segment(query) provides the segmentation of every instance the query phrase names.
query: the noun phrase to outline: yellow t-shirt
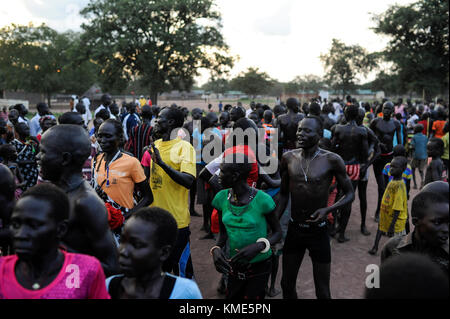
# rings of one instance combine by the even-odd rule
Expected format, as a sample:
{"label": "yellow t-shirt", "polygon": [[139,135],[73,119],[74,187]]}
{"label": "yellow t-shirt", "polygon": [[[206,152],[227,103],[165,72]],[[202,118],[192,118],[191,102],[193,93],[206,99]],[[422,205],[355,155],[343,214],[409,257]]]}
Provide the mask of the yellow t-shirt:
{"label": "yellow t-shirt", "polygon": [[394,232],[395,234],[399,234],[405,231],[405,228],[407,216],[407,198],[406,187],[405,183],[401,180],[392,180],[387,186],[383,196],[380,208],[380,213],[379,230],[385,233],[387,233],[391,224],[394,215],[394,211],[401,211],[396,222]]}
{"label": "yellow t-shirt", "polygon": [[[189,190],[172,180],[160,166],[152,162],[152,166],[150,178],[150,186],[153,192],[154,200],[150,207],[160,207],[170,212],[174,217],[177,222],[179,229],[184,228],[189,226],[190,222],[189,204],[188,197]],[[189,142],[176,138],[178,139],[163,142],[162,139],[155,141],[155,146],[159,151],[161,158],[167,165],[180,172],[187,173],[195,177],[196,175],[196,157],[195,150]]]}
{"label": "yellow t-shirt", "polygon": [[105,181],[107,177],[106,170],[106,165],[104,157],[104,154],[98,156],[96,164],[96,171],[98,167],[97,178],[97,183],[102,186],[103,191],[113,200],[120,205],[130,209],[134,207],[133,193],[135,184],[140,183],[146,180],[146,177],[143,169],[139,161],[135,158],[126,154],[122,153],[122,156],[113,162],[111,164],[109,168],[109,177],[110,185],[108,188]]}

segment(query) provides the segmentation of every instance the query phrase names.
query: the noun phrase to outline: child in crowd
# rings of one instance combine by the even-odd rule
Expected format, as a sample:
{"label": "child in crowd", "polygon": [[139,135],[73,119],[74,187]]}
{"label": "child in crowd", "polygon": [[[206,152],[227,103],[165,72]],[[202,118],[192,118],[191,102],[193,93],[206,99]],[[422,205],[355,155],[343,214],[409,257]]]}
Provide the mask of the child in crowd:
{"label": "child in crowd", "polygon": [[436,181],[442,180],[442,174],[444,169],[443,164],[441,157],[444,153],[444,142],[439,138],[431,138],[427,145],[428,156],[432,158],[427,167],[425,177],[425,181],[424,185]]}
{"label": "child in crowd", "polygon": [[15,197],[17,201],[23,192],[21,188],[27,186],[23,178],[20,170],[16,162],[17,158],[17,153],[16,149],[13,145],[9,144],[5,144],[0,146],[0,156],[3,160],[3,164],[7,166],[11,171],[15,178],[16,188],[15,193]]}
{"label": "child in crowd", "polygon": [[[409,197],[410,188],[410,184],[412,177],[412,169],[411,167],[408,163],[402,175],[403,180],[406,186],[406,188],[408,199]],[[386,185],[391,181],[393,180],[393,176],[391,175],[390,170],[391,163],[387,163],[384,168],[382,172],[384,176],[385,180],[385,185]],[[404,157],[406,157],[406,150],[404,146],[400,144],[399,144],[394,147],[393,152],[393,156],[395,157],[399,156]]]}
{"label": "child in crowd", "polygon": [[402,174],[406,168],[407,164],[407,158],[400,156],[396,156],[390,164],[390,173],[393,179],[389,183],[387,186],[382,199],[380,210],[380,219],[374,245],[369,254],[374,255],[377,253],[380,239],[383,234],[393,238],[394,235],[403,235],[407,233],[405,227],[408,215],[407,208],[407,203],[406,186],[402,179]]}
{"label": "child in crowd", "polygon": [[414,185],[414,189],[417,189],[417,186],[415,173],[415,169],[418,168],[420,176],[420,188],[424,187],[423,186],[424,180],[424,171],[426,167],[428,155],[427,154],[427,148],[428,138],[423,133],[423,124],[419,124],[414,127],[414,135],[412,139],[410,145],[411,150],[412,148],[412,152],[413,158],[411,164],[412,170],[412,174]]}

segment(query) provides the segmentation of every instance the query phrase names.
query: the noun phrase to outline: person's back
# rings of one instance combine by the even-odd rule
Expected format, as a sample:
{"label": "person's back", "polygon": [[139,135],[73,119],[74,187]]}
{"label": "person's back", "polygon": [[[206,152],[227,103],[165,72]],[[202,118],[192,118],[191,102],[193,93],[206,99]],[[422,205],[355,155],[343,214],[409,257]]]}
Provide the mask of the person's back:
{"label": "person's back", "polygon": [[411,144],[414,145],[414,149],[413,156],[414,159],[423,160],[427,159],[427,148],[428,138],[421,132],[417,133],[415,133],[412,139]]}

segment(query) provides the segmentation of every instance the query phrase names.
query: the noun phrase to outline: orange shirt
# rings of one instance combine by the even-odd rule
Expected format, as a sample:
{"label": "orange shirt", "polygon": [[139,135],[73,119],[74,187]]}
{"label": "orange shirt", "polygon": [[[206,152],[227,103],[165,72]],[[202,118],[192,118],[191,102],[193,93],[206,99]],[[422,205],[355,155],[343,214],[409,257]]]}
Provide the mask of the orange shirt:
{"label": "orange shirt", "polygon": [[133,193],[135,184],[140,183],[146,180],[146,177],[143,169],[139,161],[135,158],[123,153],[121,157],[111,163],[109,167],[109,178],[110,186],[106,187],[106,165],[104,155],[98,156],[96,170],[98,169],[97,174],[97,183],[102,186],[103,191],[113,200],[120,205],[130,209],[134,207]]}
{"label": "orange shirt", "polygon": [[442,138],[445,134],[443,130],[446,122],[441,120],[440,120],[433,122],[432,130],[436,131],[435,132],[435,137],[438,138]]}

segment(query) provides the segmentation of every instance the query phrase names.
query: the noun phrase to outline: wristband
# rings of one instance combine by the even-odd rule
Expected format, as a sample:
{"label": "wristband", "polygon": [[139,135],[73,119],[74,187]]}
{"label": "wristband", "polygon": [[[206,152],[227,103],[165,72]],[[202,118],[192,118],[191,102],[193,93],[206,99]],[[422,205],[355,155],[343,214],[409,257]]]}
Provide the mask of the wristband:
{"label": "wristband", "polygon": [[265,253],[269,251],[271,246],[270,247],[270,243],[268,239],[264,238],[260,238],[255,242],[264,242],[266,246],[260,253]]}
{"label": "wristband", "polygon": [[216,245],[217,246],[213,246],[210,250],[210,254],[213,255],[213,251],[216,249],[221,249],[221,247],[220,247]]}

